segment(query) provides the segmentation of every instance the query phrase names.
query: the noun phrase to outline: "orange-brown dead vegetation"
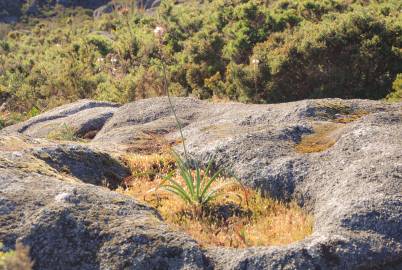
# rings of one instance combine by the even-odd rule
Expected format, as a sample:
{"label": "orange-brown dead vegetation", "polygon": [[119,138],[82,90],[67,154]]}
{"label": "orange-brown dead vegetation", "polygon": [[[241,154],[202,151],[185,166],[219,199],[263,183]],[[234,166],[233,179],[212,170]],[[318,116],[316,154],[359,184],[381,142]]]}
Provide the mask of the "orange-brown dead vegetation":
{"label": "orange-brown dead vegetation", "polygon": [[[28,270],[32,269],[33,263],[30,258],[29,255],[29,248],[25,247],[21,243],[17,242],[16,245],[16,249],[12,251],[6,252],[4,252],[0,251],[0,269],[3,270],[8,270],[6,269],[15,270]],[[0,248],[2,247],[2,243],[0,241]]]}
{"label": "orange-brown dead vegetation", "polygon": [[338,124],[330,122],[326,122],[328,123],[323,123],[314,125],[314,133],[304,136],[301,140],[295,147],[296,151],[300,153],[307,153],[320,152],[325,150],[329,148],[335,144],[337,139],[335,134],[337,129],[339,129],[342,124]]}
{"label": "orange-brown dead vegetation", "polygon": [[[120,188],[119,191],[156,208],[168,224],[174,229],[183,231],[191,236],[203,246],[220,246],[241,248],[253,246],[272,245],[282,245],[301,240],[311,234],[313,221],[311,216],[294,203],[283,203],[263,196],[257,191],[245,187],[233,178],[221,177],[212,185],[216,186],[227,183],[221,196],[213,201],[199,214],[195,213],[187,204],[178,197],[160,188],[160,184],[164,181],[163,176],[176,169],[174,160],[169,154],[160,154],[140,155],[127,155],[125,159],[132,172],[132,176],[126,180],[126,188]],[[176,181],[183,181],[180,177],[176,175]]]}
{"label": "orange-brown dead vegetation", "polygon": [[[313,133],[303,136],[299,143],[298,142],[295,146],[296,151],[300,153],[312,153],[324,151],[328,149],[334,145],[340,136],[343,128],[345,127],[345,125],[355,121],[369,113],[363,110],[359,110],[354,112],[345,112],[341,114],[327,122],[321,122],[313,124]],[[346,109],[342,107],[342,110],[336,108],[337,111],[346,111]]]}

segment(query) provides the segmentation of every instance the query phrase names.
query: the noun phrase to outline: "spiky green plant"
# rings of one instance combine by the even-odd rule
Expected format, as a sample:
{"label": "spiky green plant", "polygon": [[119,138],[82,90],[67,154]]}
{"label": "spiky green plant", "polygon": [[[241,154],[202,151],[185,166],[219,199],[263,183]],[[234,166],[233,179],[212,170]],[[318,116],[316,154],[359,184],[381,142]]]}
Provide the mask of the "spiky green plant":
{"label": "spiky green plant", "polygon": [[163,44],[162,40],[165,33],[166,29],[160,26],[156,26],[154,33],[158,40],[159,53],[162,67],[163,81],[163,87],[168,99],[171,111],[175,119],[181,136],[184,155],[184,159],[181,158],[179,154],[173,151],[173,156],[175,157],[179,173],[184,180],[184,184],[177,182],[172,174],[167,175],[165,178],[167,182],[161,185],[163,189],[174,194],[179,197],[185,202],[191,205],[196,210],[196,213],[201,213],[207,204],[220,195],[222,190],[225,185],[224,184],[213,188],[212,185],[216,180],[221,170],[219,170],[209,178],[209,175],[213,159],[208,162],[208,166],[203,174],[201,174],[201,170],[199,166],[195,166],[195,176],[193,173],[189,165],[189,158],[181,123],[178,117],[169,92],[169,83],[167,74],[165,61],[162,48]]}
{"label": "spiky green plant", "polygon": [[198,165],[196,167],[194,173],[187,164],[177,153],[173,152],[178,168],[178,170],[182,178],[184,183],[180,183],[174,179],[174,175],[170,174],[165,177],[166,182],[160,186],[161,188],[174,194],[193,207],[201,210],[210,202],[222,194],[222,191],[226,184],[222,184],[214,188],[213,185],[222,170],[219,170],[210,177],[209,176],[210,170],[211,172],[212,158],[209,162],[206,170],[202,173]]}

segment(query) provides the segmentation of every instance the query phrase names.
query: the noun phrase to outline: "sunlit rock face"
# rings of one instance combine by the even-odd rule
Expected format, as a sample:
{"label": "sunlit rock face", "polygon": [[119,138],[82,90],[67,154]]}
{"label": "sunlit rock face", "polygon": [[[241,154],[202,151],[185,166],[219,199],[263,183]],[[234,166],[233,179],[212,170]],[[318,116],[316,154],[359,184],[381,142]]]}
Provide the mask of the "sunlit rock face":
{"label": "sunlit rock face", "polygon": [[[257,105],[234,103],[211,103],[191,98],[174,98],[173,102],[182,125],[191,162],[205,164],[214,156],[214,168],[224,168],[226,173],[235,176],[248,186],[259,189],[268,195],[283,201],[294,200],[314,216],[314,232],[306,239],[290,245],[239,249],[203,248],[187,235],[170,229],[155,210],[112,190],[130,173],[118,158],[125,153],[142,151],[150,153],[158,151],[155,141],[162,139],[180,151],[179,134],[166,97],[136,101],[122,106],[113,103],[85,100],[62,106],[24,122],[0,131],[0,241],[12,248],[16,240],[31,247],[31,255],[37,269],[400,269],[402,254],[402,103],[390,104],[377,101],[332,99],[310,100],[279,104]],[[56,141],[47,138],[53,129],[70,125],[79,141]],[[89,131],[92,136],[84,138]]]}

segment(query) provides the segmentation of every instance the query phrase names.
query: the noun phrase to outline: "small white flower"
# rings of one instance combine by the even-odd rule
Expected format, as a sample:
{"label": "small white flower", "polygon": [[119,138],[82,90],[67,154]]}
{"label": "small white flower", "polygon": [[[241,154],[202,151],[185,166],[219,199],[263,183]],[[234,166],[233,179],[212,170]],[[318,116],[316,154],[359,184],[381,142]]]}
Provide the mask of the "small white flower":
{"label": "small white flower", "polygon": [[116,64],[118,61],[119,60],[115,57],[113,57],[112,56],[111,61],[112,64]]}
{"label": "small white flower", "polygon": [[101,57],[97,59],[97,61],[102,63],[102,61],[103,63],[105,59]]}
{"label": "small white flower", "polygon": [[261,62],[260,61],[259,59],[252,59],[252,64],[257,65]]}
{"label": "small white flower", "polygon": [[163,27],[159,26],[158,26],[154,29],[153,33],[154,31],[154,34],[157,38],[161,38],[164,34],[165,33],[165,29]]}

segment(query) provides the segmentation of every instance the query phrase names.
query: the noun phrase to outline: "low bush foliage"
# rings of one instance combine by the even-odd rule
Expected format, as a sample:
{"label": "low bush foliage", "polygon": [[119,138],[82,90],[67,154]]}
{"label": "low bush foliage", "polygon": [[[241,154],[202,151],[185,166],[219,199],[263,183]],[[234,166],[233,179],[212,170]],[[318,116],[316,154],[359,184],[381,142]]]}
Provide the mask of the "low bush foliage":
{"label": "low bush foliage", "polygon": [[399,73],[397,77],[393,83],[393,91],[388,95],[388,99],[391,101],[401,101],[402,99],[402,73]]}
{"label": "low bush foliage", "polygon": [[[278,102],[308,98],[331,97],[379,99],[398,91],[397,74],[402,73],[402,21],[401,2],[396,0],[383,1],[309,0],[288,1],[284,0],[263,1],[259,0],[211,0],[201,4],[191,1],[175,6],[172,1],[163,1],[157,14],[131,10],[127,13],[117,12],[94,19],[85,11],[67,9],[55,16],[42,19],[25,17],[22,23],[12,26],[1,24],[0,59],[0,96],[10,95],[7,110],[24,114],[35,108],[41,111],[81,98],[92,98],[124,103],[138,99],[163,95],[163,76],[160,64],[158,41],[151,32],[157,24],[166,27],[166,34],[162,40],[167,72],[170,82],[169,91],[175,95],[194,95],[201,98],[228,99],[246,102]],[[392,94],[390,98],[397,99],[400,94]]]}

